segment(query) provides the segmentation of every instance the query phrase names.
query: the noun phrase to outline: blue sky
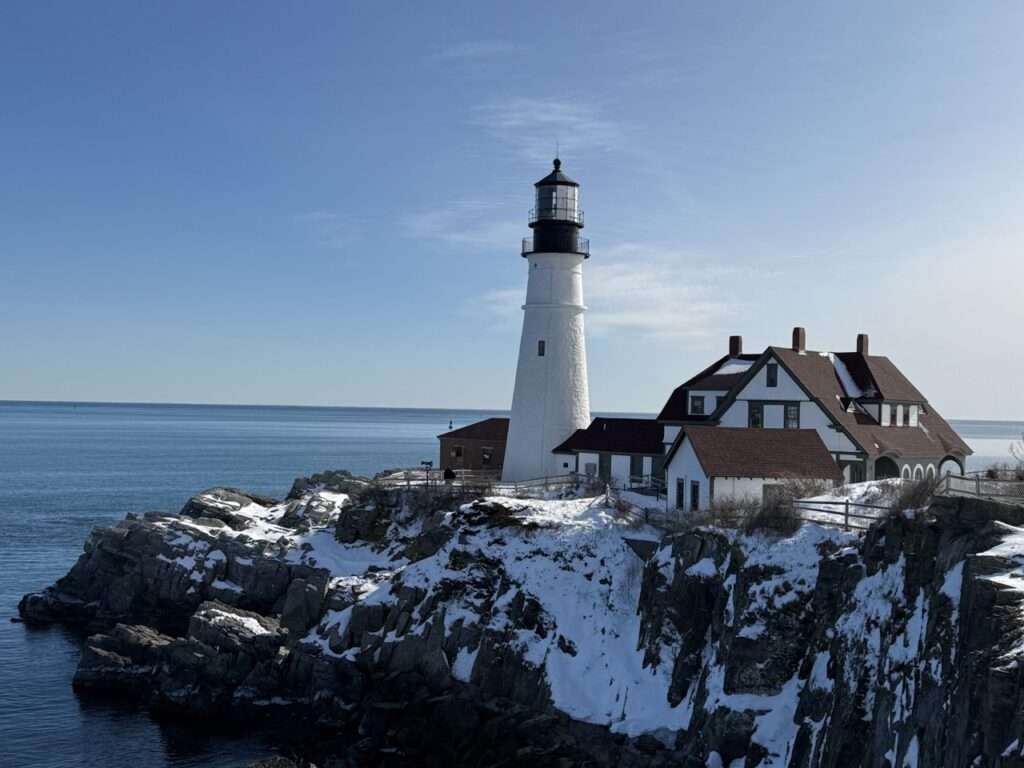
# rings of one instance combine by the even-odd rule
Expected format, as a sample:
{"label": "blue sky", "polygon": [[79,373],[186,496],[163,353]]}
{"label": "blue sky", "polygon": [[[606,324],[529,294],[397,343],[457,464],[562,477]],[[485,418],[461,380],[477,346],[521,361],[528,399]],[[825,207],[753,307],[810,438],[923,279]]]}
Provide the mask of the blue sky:
{"label": "blue sky", "polygon": [[11,2],[0,14],[0,398],[504,408],[510,400],[526,272],[518,251],[533,190],[559,143],[565,170],[579,180],[593,254],[585,269],[591,396],[596,411],[655,411],[678,382],[723,353],[729,333],[742,333],[748,349],[787,343],[792,325],[805,325],[812,348],[846,350],[860,331],[871,333],[873,352],[889,355],[948,417],[1021,418],[1024,169],[1023,6],[1016,4],[586,4],[104,3]]}

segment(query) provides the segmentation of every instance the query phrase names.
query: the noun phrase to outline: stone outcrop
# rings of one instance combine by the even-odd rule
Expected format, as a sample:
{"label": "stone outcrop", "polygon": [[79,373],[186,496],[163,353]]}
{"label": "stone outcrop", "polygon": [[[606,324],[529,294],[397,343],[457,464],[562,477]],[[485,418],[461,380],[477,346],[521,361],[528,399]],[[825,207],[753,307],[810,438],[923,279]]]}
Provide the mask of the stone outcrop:
{"label": "stone outcrop", "polygon": [[73,682],[77,690],[131,696],[164,713],[201,718],[299,718],[317,729],[304,758],[350,765],[417,764],[784,766],[1024,766],[1024,534],[1015,510],[973,500],[938,499],[925,511],[890,516],[860,537],[809,523],[789,538],[700,527],[663,538],[603,499],[536,502],[443,500],[428,507],[421,493],[381,489],[365,479],[337,471],[298,481],[283,503],[231,489],[211,489],[192,498],[178,515],[149,513],[91,533],[79,562],[55,586],[24,598],[18,608],[26,621],[72,623],[92,629]]}

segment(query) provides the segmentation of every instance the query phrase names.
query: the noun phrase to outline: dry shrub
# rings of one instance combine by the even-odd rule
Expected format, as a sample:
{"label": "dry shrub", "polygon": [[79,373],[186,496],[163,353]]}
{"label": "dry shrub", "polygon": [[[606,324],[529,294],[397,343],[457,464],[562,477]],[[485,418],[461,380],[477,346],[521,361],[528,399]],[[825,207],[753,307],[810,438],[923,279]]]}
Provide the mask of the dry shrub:
{"label": "dry shrub", "polygon": [[802,494],[788,497],[782,496],[773,498],[766,504],[759,507],[755,513],[748,518],[745,527],[746,532],[767,531],[776,533],[786,536],[791,535],[797,531],[802,523],[802,519],[792,503],[794,499],[803,498]]}
{"label": "dry shrub", "polygon": [[914,481],[906,481],[901,484],[899,494],[892,509],[893,513],[901,513],[905,511],[922,509],[929,506],[937,486],[937,480],[927,478]]}
{"label": "dry shrub", "polygon": [[984,472],[985,479],[997,481],[1007,481],[1024,482],[1024,463],[1019,463],[1013,467],[1007,463],[998,464],[994,463],[987,468]]}

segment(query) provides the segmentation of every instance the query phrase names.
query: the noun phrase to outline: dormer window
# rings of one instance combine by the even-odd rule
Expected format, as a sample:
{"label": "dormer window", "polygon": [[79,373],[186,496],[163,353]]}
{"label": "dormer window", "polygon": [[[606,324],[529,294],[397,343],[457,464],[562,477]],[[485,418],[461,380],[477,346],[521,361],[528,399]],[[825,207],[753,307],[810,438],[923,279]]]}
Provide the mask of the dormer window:
{"label": "dormer window", "polygon": [[912,427],[917,427],[919,424],[919,417],[920,409],[918,405],[911,405],[909,408],[909,414],[910,424],[908,424]]}
{"label": "dormer window", "polygon": [[895,417],[893,425],[896,426],[900,426],[904,424],[904,407],[902,404],[898,404],[895,408]]}
{"label": "dormer window", "polygon": [[891,419],[891,406],[884,402],[880,407],[880,426],[889,426]]}
{"label": "dormer window", "polygon": [[704,396],[694,395],[690,395],[690,415],[704,415],[705,400]]}

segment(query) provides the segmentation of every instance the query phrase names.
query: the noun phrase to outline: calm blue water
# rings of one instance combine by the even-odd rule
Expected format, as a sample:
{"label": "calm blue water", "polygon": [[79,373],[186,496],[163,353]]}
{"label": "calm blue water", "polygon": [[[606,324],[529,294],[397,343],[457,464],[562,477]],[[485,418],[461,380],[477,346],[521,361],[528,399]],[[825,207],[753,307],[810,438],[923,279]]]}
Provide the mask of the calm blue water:
{"label": "calm blue water", "polygon": [[149,509],[178,510],[190,494],[212,485],[229,485],[282,497],[294,478],[332,467],[370,474],[388,467],[417,465],[422,459],[437,459],[437,436],[453,418],[457,427],[495,413],[424,410],[0,403],[0,766],[241,766],[270,752],[271,747],[254,738],[199,737],[187,729],[162,726],[141,713],[78,700],[69,684],[77,664],[80,639],[60,628],[34,630],[9,622],[21,594],[48,586],[74,563],[91,528],[115,522],[129,512]]}
{"label": "calm blue water", "polygon": [[[22,594],[48,586],[73,564],[91,527],[113,523],[129,512],[150,509],[178,510],[190,494],[212,485],[228,485],[283,497],[295,477],[334,467],[370,474],[388,467],[417,465],[422,459],[437,459],[436,434],[447,430],[449,418],[458,426],[498,413],[436,410],[90,404],[0,403],[0,766],[241,766],[272,751],[274,746],[255,737],[218,737],[156,723],[140,711],[78,700],[69,685],[79,656],[80,638],[60,628],[33,630],[7,621]],[[977,452],[972,467],[1008,459],[1008,445],[1024,431],[1024,424],[1009,422],[959,422],[954,424]]]}

